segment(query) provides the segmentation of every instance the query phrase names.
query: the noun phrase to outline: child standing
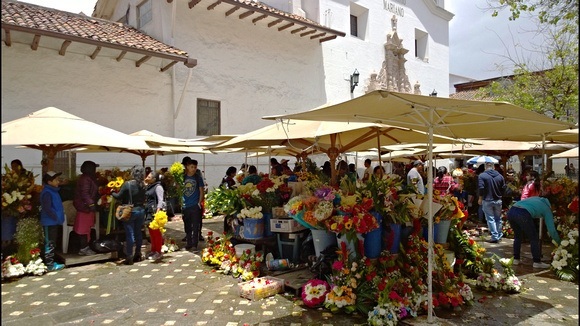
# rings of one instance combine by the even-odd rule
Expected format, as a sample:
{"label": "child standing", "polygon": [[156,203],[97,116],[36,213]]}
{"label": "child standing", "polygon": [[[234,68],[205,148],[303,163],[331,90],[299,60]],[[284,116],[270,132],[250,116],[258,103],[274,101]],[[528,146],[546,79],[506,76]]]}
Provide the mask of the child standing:
{"label": "child standing", "polygon": [[55,271],[62,270],[65,266],[54,261],[54,255],[55,245],[58,234],[58,230],[64,222],[64,210],[61,198],[59,192],[59,187],[60,181],[59,176],[63,173],[57,173],[53,171],[50,171],[43,175],[43,182],[44,186],[40,195],[41,205],[41,212],[40,217],[44,232],[45,239],[44,244],[44,261],[47,267],[48,271]]}

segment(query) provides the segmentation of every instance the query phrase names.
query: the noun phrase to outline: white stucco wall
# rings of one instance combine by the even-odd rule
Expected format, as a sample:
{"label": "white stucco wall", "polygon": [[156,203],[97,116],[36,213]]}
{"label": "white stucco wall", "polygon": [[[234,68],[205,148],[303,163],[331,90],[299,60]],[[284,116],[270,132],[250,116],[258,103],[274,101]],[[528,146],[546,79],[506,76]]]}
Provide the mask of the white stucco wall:
{"label": "white stucco wall", "polygon": [[[2,121],[10,120],[47,106],[55,106],[87,119],[127,133],[147,129],[163,135],[186,138],[196,138],[196,105],[198,98],[221,101],[221,134],[236,134],[245,133],[272,123],[261,116],[308,110],[326,103],[338,103],[363,94],[371,72],[379,72],[384,58],[384,45],[387,33],[391,31],[391,13],[383,9],[383,1],[367,0],[356,1],[356,5],[369,10],[365,39],[350,36],[350,2],[335,0],[301,1],[307,17],[348,35],[324,43],[290,34],[288,30],[281,32],[262,23],[253,24],[250,18],[237,19],[242,10],[229,17],[224,16],[230,6],[220,5],[209,11],[204,1],[190,10],[186,1],[153,1],[154,14],[152,22],[141,29],[161,41],[188,52],[189,56],[198,60],[198,66],[191,70],[179,64],[165,73],[158,73],[158,66],[147,64],[137,69],[132,62],[118,62],[101,54],[93,61],[85,55],[68,54],[63,57],[51,50],[30,51],[29,45],[16,45],[9,49],[2,47]],[[447,96],[448,78],[448,21],[433,13],[425,1],[395,1],[404,11],[404,16],[398,17],[398,33],[408,51],[406,69],[411,87],[418,79],[423,95],[436,89],[440,96]],[[228,166],[239,168],[244,159],[243,154],[189,155],[199,161],[211,188],[217,186]],[[141,162],[137,156],[130,154],[79,154],[76,161],[80,165],[84,159],[93,159],[104,167],[127,167]],[[424,62],[414,57],[415,28],[429,33],[429,62]],[[121,0],[111,20],[116,21],[129,10],[129,23],[135,26],[137,0]],[[24,158],[25,166],[39,166],[40,152],[30,150],[32,157],[28,158],[21,149],[5,153],[3,148],[2,162],[8,162],[15,157]],[[157,156],[157,167],[168,166],[174,161],[180,161],[184,155]],[[360,73],[360,82],[354,93],[350,93],[349,77],[356,67]],[[267,157],[249,160],[262,172],[267,172]],[[173,113],[181,99],[179,114],[173,121]],[[146,164],[153,167],[153,158],[149,157]],[[281,1],[271,0],[272,4],[283,5]],[[324,159],[317,158],[320,166]],[[300,1],[293,1],[297,8]]]}

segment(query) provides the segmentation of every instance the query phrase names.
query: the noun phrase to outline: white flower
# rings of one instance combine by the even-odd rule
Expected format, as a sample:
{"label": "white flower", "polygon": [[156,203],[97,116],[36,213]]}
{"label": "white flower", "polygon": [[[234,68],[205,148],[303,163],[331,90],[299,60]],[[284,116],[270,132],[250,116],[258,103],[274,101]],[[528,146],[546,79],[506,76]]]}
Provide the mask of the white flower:
{"label": "white flower", "polygon": [[560,244],[560,246],[565,247],[569,245],[569,241],[567,240],[562,240]]}

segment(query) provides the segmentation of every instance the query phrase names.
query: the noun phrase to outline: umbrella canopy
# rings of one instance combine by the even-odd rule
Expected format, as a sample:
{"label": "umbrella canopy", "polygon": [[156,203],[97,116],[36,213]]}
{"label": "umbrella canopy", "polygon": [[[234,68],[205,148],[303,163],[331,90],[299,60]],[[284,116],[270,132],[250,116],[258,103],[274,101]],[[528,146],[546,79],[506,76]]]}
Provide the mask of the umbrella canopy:
{"label": "umbrella canopy", "polygon": [[494,164],[499,163],[499,161],[493,157],[489,156],[477,156],[473,157],[468,160],[467,161],[468,164],[477,164],[490,163]]}
{"label": "umbrella canopy", "polygon": [[[428,132],[424,141],[429,144],[428,155],[428,161],[432,161],[433,133],[453,138],[473,138],[507,140],[514,140],[510,137],[530,134],[530,130],[543,134],[565,129],[572,129],[572,125],[525,109],[506,102],[478,101],[452,99],[401,93],[381,90],[376,90],[354,99],[334,105],[301,113],[264,117],[266,119],[298,119],[319,121],[370,122],[384,123]],[[428,287],[429,291],[428,302],[428,321],[432,322],[433,303],[432,299],[433,239],[429,236],[428,253]],[[433,233],[433,192],[428,192],[428,235]],[[433,177],[433,169],[427,169],[428,179],[428,189],[432,189]]]}
{"label": "umbrella canopy", "polygon": [[[299,151],[310,151],[313,147],[322,152],[326,153],[330,159],[332,176],[335,174],[336,159],[341,152],[367,150],[371,148],[379,148],[384,145],[389,145],[424,142],[427,137],[425,132],[412,130],[407,128],[396,127],[384,124],[367,122],[340,122],[320,121],[288,120],[283,122],[279,122],[239,136],[211,148],[213,150],[233,147],[254,148],[261,146],[284,146]],[[456,141],[447,137],[435,135],[432,137],[439,143],[451,143]]]}
{"label": "umbrella canopy", "polygon": [[54,107],[48,107],[32,113],[25,117],[11,121],[2,124],[2,145],[22,146],[41,150],[46,154],[49,170],[53,169],[54,159],[57,152],[70,149],[83,148],[95,150],[108,151],[116,149],[137,148],[148,147],[144,141],[115,130],[83,119]]}
{"label": "umbrella canopy", "polygon": [[579,156],[579,148],[577,147],[570,149],[560,153],[550,156],[550,159],[561,158],[578,158]]}

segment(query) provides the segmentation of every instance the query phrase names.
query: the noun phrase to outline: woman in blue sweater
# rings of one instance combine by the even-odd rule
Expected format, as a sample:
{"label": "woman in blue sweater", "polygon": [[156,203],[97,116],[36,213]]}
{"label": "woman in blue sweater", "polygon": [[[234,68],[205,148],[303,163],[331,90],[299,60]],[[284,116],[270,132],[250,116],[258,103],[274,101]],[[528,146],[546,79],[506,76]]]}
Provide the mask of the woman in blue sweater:
{"label": "woman in blue sweater", "polygon": [[533,268],[549,268],[549,264],[541,262],[541,244],[539,238],[538,232],[534,223],[533,219],[543,218],[547,228],[548,232],[554,241],[559,245],[561,240],[555,228],[550,201],[546,198],[537,196],[518,201],[511,207],[507,214],[509,222],[514,231],[514,242],[513,246],[514,260],[513,264],[517,266],[520,262],[520,252],[522,240],[524,234],[530,239],[530,243],[533,260]]}

